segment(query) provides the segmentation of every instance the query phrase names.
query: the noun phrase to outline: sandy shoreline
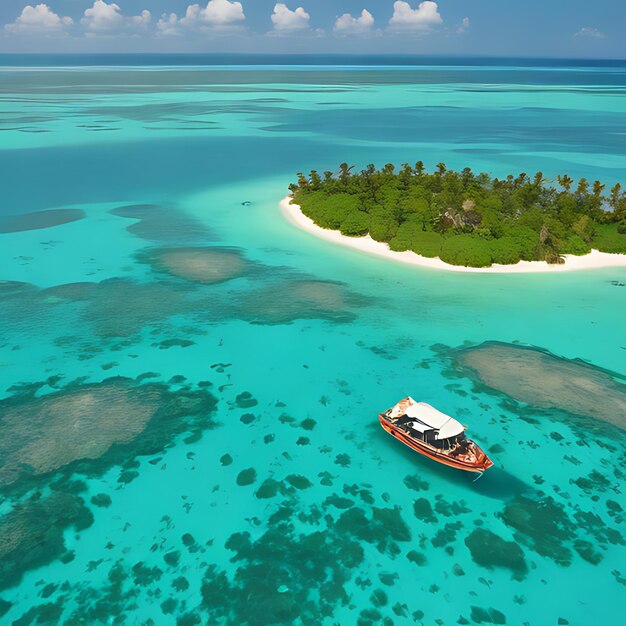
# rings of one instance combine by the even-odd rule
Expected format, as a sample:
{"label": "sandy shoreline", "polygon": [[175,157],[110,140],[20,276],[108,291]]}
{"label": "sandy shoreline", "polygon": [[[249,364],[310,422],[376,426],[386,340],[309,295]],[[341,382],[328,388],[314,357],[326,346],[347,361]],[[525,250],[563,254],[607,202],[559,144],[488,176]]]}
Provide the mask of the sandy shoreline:
{"label": "sandy shoreline", "polygon": [[395,252],[389,249],[386,243],[374,241],[369,235],[362,237],[347,237],[336,231],[321,228],[301,212],[299,205],[291,204],[291,196],[286,196],[280,203],[281,212],[287,221],[299,228],[321,239],[355,249],[367,254],[383,257],[393,261],[427,268],[458,272],[485,273],[531,273],[564,272],[613,267],[626,267],[626,255],[605,253],[594,250],[585,256],[564,255],[565,263],[560,265],[552,265],[542,261],[522,261],[514,265],[495,265],[485,268],[476,268],[450,265],[437,258],[424,257],[411,251]]}

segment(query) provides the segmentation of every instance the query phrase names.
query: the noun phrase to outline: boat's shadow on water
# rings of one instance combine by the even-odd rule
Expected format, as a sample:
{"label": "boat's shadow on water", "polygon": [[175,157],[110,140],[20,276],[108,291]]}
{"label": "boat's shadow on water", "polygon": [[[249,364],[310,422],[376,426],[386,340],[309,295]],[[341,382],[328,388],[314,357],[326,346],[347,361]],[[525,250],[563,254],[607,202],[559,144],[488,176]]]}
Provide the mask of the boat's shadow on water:
{"label": "boat's shadow on water", "polygon": [[500,500],[508,500],[522,493],[534,491],[533,487],[501,467],[498,467],[498,458],[493,458],[495,465],[486,471],[482,476],[448,467],[426,458],[399,442],[391,438],[382,429],[377,429],[375,437],[377,447],[382,457],[387,460],[390,465],[394,465],[393,456],[397,455],[408,462],[414,469],[413,473],[426,482],[433,480],[442,480],[459,489],[465,490],[470,494],[477,494]]}

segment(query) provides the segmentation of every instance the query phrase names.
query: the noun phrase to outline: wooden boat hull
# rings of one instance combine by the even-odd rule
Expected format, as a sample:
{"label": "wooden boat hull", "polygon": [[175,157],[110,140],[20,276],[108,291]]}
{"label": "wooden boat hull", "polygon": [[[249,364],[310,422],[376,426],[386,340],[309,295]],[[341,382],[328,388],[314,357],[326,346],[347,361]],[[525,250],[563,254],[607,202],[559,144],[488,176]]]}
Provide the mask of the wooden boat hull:
{"label": "wooden boat hull", "polygon": [[491,459],[474,443],[475,448],[477,453],[475,462],[470,462],[452,457],[440,451],[436,448],[424,442],[419,441],[412,438],[402,430],[391,423],[383,417],[383,414],[379,414],[379,420],[384,430],[403,443],[415,451],[439,463],[464,471],[481,474],[493,465]]}

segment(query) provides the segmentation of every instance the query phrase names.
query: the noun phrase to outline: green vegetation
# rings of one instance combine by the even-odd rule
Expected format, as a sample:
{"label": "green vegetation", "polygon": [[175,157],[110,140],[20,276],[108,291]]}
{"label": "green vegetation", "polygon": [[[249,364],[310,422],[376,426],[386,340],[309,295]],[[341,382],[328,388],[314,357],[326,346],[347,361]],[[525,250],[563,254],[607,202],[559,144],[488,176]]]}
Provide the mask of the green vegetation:
{"label": "green vegetation", "polygon": [[344,235],[357,237],[369,234],[375,241],[386,242],[393,251],[410,250],[427,257],[439,257],[449,264],[482,267],[497,264],[514,264],[521,260],[544,260],[550,263],[562,263],[564,254],[584,255],[595,249],[606,252],[626,254],[626,196],[618,182],[605,196],[605,186],[596,180],[593,184],[583,178],[576,185],[569,175],[557,176],[558,187],[551,186],[540,171],[531,178],[525,173],[503,179],[492,178],[486,173],[475,174],[467,167],[460,172],[448,171],[443,163],[438,164],[434,173],[428,173],[420,160],[413,166],[404,163],[398,172],[391,163],[378,170],[372,165],[358,173],[344,162],[337,173],[325,172],[323,177],[313,170],[308,177],[298,173],[298,182],[289,186],[295,201],[306,215],[321,227],[339,231]]}

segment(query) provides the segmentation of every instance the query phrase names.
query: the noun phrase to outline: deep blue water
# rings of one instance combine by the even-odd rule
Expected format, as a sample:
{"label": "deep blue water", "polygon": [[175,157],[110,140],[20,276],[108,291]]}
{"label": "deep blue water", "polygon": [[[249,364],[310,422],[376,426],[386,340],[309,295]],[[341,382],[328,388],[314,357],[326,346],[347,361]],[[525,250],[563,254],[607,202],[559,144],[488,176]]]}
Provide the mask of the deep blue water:
{"label": "deep blue water", "polygon": [[337,67],[346,66],[438,66],[447,67],[454,66],[477,67],[486,66],[499,67],[572,68],[582,67],[593,68],[626,68],[626,59],[571,59],[508,57],[439,56],[395,54],[384,55],[316,54],[265,54],[173,53],[125,53],[113,54],[109,53],[73,54],[0,54],[0,65],[20,67],[97,66],[199,66],[234,65],[246,66],[291,65],[314,66],[320,65]]}

